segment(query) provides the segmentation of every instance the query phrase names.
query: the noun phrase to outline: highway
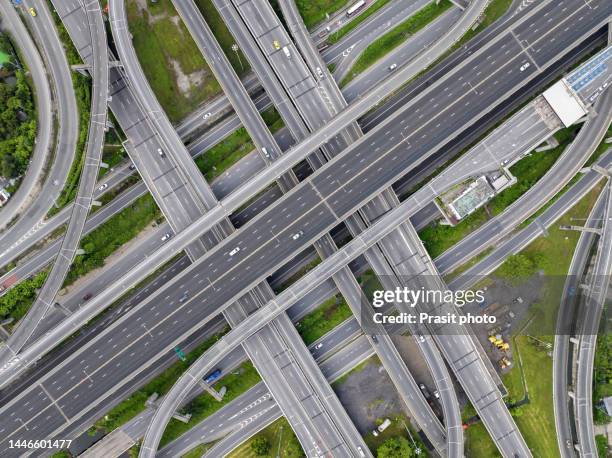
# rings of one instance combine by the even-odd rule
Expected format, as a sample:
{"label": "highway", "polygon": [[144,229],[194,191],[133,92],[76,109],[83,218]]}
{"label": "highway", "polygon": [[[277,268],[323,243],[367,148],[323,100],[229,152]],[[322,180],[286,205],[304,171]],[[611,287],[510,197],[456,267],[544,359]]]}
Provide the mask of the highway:
{"label": "highway", "polygon": [[[365,444],[355,429],[338,400],[323,380],[322,375],[307,351],[298,333],[286,316],[282,316],[271,326],[262,331],[260,336],[247,340],[245,348],[256,366],[266,377],[275,398],[296,432],[304,449],[309,451],[314,442],[314,453],[319,454],[331,449],[332,453],[344,453],[340,450],[365,448]],[[279,157],[281,153],[250,98],[244,89],[209,28],[193,2],[174,2],[176,7],[199,48],[215,73],[251,137],[260,149],[263,158],[267,162]],[[284,363],[277,362],[279,368],[270,372],[262,355],[268,350],[272,356],[285,346],[293,356]],[[224,313],[233,327],[246,317],[247,307],[244,312],[235,307]],[[299,182],[294,175],[290,174],[279,178],[280,187],[287,190]],[[273,294],[266,282],[260,286],[267,300],[273,298]],[[290,380],[294,380],[304,373],[303,387],[291,386]],[[319,401],[312,404],[301,401],[311,397]],[[311,422],[308,428],[303,427],[306,421]],[[337,430],[336,436],[327,432]],[[321,415],[321,408],[326,414]]]}
{"label": "highway", "polygon": [[554,164],[539,181],[502,213],[491,219],[457,243],[435,259],[436,266],[443,275],[447,274],[465,262],[466,256],[483,251],[504,237],[519,224],[544,205],[576,175],[605,136],[612,119],[612,91],[606,91],[598,100],[594,108],[594,114],[588,116],[586,121],[571,145],[566,149]]}
{"label": "highway", "polygon": [[[59,227],[67,219],[69,205],[57,215],[42,225],[37,226],[24,235],[18,238],[11,233],[12,244],[0,254],[0,265],[4,265],[10,261]],[[191,154],[196,157],[241,126],[238,116],[233,116],[189,144],[188,148]],[[250,163],[239,173],[232,173],[225,179],[212,184],[213,190],[218,199],[228,194],[234,188],[233,183],[240,183],[250,176],[263,168],[264,163],[256,153],[251,160],[245,157],[244,161]],[[201,119],[202,113],[208,111],[208,103],[203,110],[198,110],[188,118],[185,126],[180,125],[177,129],[184,139],[203,122]],[[260,110],[265,109],[271,105],[264,93],[254,101]],[[112,189],[114,185],[119,183],[119,179],[111,179],[109,175],[105,181],[110,186],[102,192],[97,192],[97,198]],[[364,91],[370,87],[370,82],[366,81],[362,84],[355,85],[359,91]],[[282,141],[281,146],[290,144],[292,140],[277,134],[277,140]],[[141,193],[133,193],[134,199],[143,194],[147,191],[144,183],[135,185],[141,188]],[[31,269],[27,275],[15,272],[15,276],[20,279],[32,274]],[[210,110],[215,110],[218,103],[218,98],[210,104]],[[275,92],[275,85],[267,85],[266,89],[271,93]],[[277,99],[277,106],[284,107],[284,98]],[[246,78],[247,89],[253,82],[253,78]],[[0,281],[5,281],[13,274],[8,274],[0,278]],[[363,125],[367,128],[377,119],[373,119]],[[269,72],[264,80],[266,83],[271,76]],[[226,17],[230,29],[233,23]],[[377,15],[387,11],[384,7]],[[116,211],[120,211],[124,207],[118,206]],[[388,110],[376,110],[381,111],[388,113]],[[127,171],[127,165],[122,167]],[[488,35],[488,31],[481,35]],[[287,119],[286,114],[282,118]],[[42,267],[41,263],[38,268]]]}
{"label": "highway", "polygon": [[[261,307],[223,337],[192,364],[188,370],[179,378],[158,407],[147,429],[139,454],[143,458],[154,456],[166,425],[183,399],[206,373],[213,369],[223,356],[238,346],[243,340],[248,338],[276,317],[323,281],[331,276],[388,234],[405,216],[405,207],[401,205],[380,218],[377,222],[285,290],[274,300]],[[358,456],[357,451],[351,452]]]}
{"label": "highway", "polygon": [[577,352],[574,408],[579,452],[581,457],[598,457],[598,450],[595,440],[593,413],[593,370],[596,347],[597,336],[600,325],[600,320],[606,303],[612,270],[612,181],[608,178],[605,188],[605,206],[602,220],[601,235],[598,242],[596,258],[589,280],[586,294],[585,309],[578,338],[579,342]]}
{"label": "highway", "polygon": [[409,61],[420,52],[428,47],[439,39],[460,19],[462,12],[459,8],[453,7],[444,13],[438,18],[399,45],[383,57],[373,65],[364,70],[343,87],[343,93],[348,101],[351,102],[365,92],[364,88],[371,87],[386,78],[393,70],[389,70],[392,64],[400,66]]}
{"label": "highway", "polygon": [[[210,211],[206,217],[200,218],[197,224],[190,226],[186,230],[179,234],[163,249],[154,255],[149,257],[149,266],[159,266],[158,262],[162,263],[171,257],[170,253],[174,253],[190,242],[194,238],[189,238],[196,236],[208,228],[212,227],[215,221],[212,217],[217,215],[217,222],[219,216],[223,217],[225,213],[224,209],[219,206]],[[31,354],[35,354],[34,347],[47,352],[48,343],[54,341],[50,338],[54,335],[59,336],[68,329],[72,329],[72,324],[77,324],[81,320],[85,318],[90,314],[95,314],[95,305],[106,303],[101,300],[99,301],[92,301],[88,304],[92,308],[84,308],[74,315],[71,325],[65,327],[61,326],[48,336],[49,340],[43,339],[47,342],[43,345],[43,341],[40,342],[41,346],[33,346]],[[231,199],[236,193],[230,195],[224,200],[224,204],[232,204],[223,207],[231,212],[231,208],[238,208],[239,204],[231,202],[240,202],[240,199]],[[127,274],[124,278],[127,286],[132,279],[138,279],[140,275],[144,275],[145,268],[139,271],[134,271]],[[342,156],[339,156],[329,164],[337,163]],[[556,45],[564,46],[564,42],[556,41]],[[285,155],[274,164],[279,163],[288,156]],[[592,27],[582,20],[581,24],[587,27]],[[595,23],[599,23],[600,19],[596,16],[594,19]],[[499,90],[495,94],[495,99],[498,100]],[[6,369],[1,375],[8,376]],[[411,116],[420,116],[413,111]],[[494,79],[492,86],[498,86]],[[272,169],[268,167],[262,174]],[[501,48],[501,54],[505,53],[504,48]],[[378,128],[380,130],[385,129],[384,125]],[[601,12],[601,9],[591,11],[595,12]],[[485,98],[481,98],[483,102],[486,103]],[[112,298],[113,296],[109,294],[107,298]],[[122,287],[119,287],[116,292],[120,291]],[[452,131],[455,126],[450,126]],[[452,71],[449,75],[455,75]],[[318,176],[323,175],[320,171]],[[16,368],[12,367],[11,372]],[[520,24],[520,22],[515,22],[515,24]],[[373,128],[373,133],[377,130]],[[333,188],[337,188],[336,183]],[[495,87],[492,89],[497,90]]]}
{"label": "highway", "polygon": [[[387,20],[383,15],[376,15],[368,21],[368,27],[357,35],[353,32],[346,37],[349,38],[347,45],[342,45],[344,49],[340,49],[340,45],[336,44],[324,50],[322,54],[326,64],[337,63],[333,73],[334,79],[339,82],[348,74],[359,57],[363,52],[372,42],[404,21],[421,9],[429,4],[430,0],[407,0],[402,2],[396,2],[395,7],[397,11],[392,17]],[[353,35],[353,40],[349,40],[351,35]],[[390,9],[392,5],[386,7]]]}
{"label": "highway", "polygon": [[[570,338],[576,331],[575,321],[578,315],[577,310],[582,304],[578,303],[579,297],[577,293],[580,283],[584,281],[584,273],[590,253],[596,238],[593,232],[581,232],[569,267],[560,302],[560,306],[557,315],[557,328],[555,333],[553,349],[553,404],[558,447],[562,458],[571,458],[575,456],[574,443],[574,416],[570,416],[571,400],[569,394],[571,384],[573,380],[572,374],[574,350]],[[589,228],[596,228],[602,217],[605,203],[605,192],[601,192],[584,225]]]}
{"label": "highway", "polygon": [[[11,225],[13,230],[28,229],[35,224],[44,214],[37,213],[31,218],[27,214],[38,206],[48,210],[54,201],[41,196],[40,192],[51,189],[47,183],[54,178],[53,174],[47,176],[47,168],[55,154],[51,143],[53,135],[52,116],[55,107],[52,101],[50,83],[47,77],[45,64],[29,32],[23,23],[15,6],[9,2],[3,2],[0,6],[0,12],[2,16],[2,28],[10,34],[21,59],[27,75],[31,78],[33,101],[36,112],[36,134],[34,146],[30,158],[30,162],[17,190],[5,204],[0,209],[0,232],[4,231]],[[64,100],[59,100],[55,103],[59,104]],[[0,250],[2,239],[0,238]],[[47,181],[44,186],[43,180]],[[49,66],[49,59],[46,59]]]}
{"label": "highway", "polygon": [[87,29],[91,35],[92,46],[89,51],[83,51],[91,65],[92,85],[90,120],[85,158],[78,189],[70,219],[57,257],[34,303],[0,350],[0,359],[6,363],[14,358],[37,328],[41,321],[53,306],[54,299],[62,285],[75,256],[93,198],[92,197],[100,165],[106,127],[106,120],[108,93],[108,61],[105,30],[99,6],[86,9]]}
{"label": "highway", "polygon": [[[346,103],[334,82],[324,70],[323,77],[318,74],[324,66],[313,45],[294,4],[285,2],[281,7],[289,28],[296,41],[296,46],[304,57],[304,62],[291,50],[291,65],[287,64],[286,57],[272,51],[264,52],[267,63],[273,69],[297,107],[306,107],[299,110],[306,124],[315,128],[325,123],[332,113],[344,108]],[[378,333],[381,337],[374,347],[376,352],[413,417],[438,451],[443,454],[447,453],[447,441],[453,448],[448,452],[453,456],[460,455],[462,442],[452,435],[447,440],[439,421],[427,403],[417,384],[412,377],[390,339],[381,328]],[[279,40],[281,44],[290,43],[289,37],[281,32],[282,28],[278,19],[270,8],[261,8],[256,12],[254,6],[245,2],[240,5],[239,9],[262,50],[267,48],[267,41],[272,37]],[[363,307],[368,305],[363,303],[361,290],[354,276],[349,269],[343,269],[334,275],[334,280],[355,316],[360,316],[363,312]],[[360,137],[361,133],[357,125],[352,125],[342,135],[341,139],[325,146],[325,157],[332,157],[340,152],[343,147],[343,141],[349,142]],[[338,248],[328,235],[316,242],[315,247],[323,260]],[[308,80],[308,85],[312,84],[314,74],[319,90],[305,90],[301,87]],[[294,135],[301,139],[308,132],[303,128]],[[440,356],[437,361],[431,360],[431,364],[440,367],[444,367]],[[315,161],[310,161],[314,170],[319,168]],[[442,390],[445,395],[449,390]]]}

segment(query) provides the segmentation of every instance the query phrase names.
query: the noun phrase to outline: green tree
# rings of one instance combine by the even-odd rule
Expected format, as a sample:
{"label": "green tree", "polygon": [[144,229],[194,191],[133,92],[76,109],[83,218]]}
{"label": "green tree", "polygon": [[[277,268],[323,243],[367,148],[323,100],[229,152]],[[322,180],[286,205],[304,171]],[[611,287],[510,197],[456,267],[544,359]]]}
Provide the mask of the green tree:
{"label": "green tree", "polygon": [[414,451],[411,445],[406,438],[402,437],[393,437],[386,440],[383,444],[378,447],[377,452],[377,458],[408,458],[414,456]]}
{"label": "green tree", "polygon": [[271,448],[269,441],[263,436],[258,436],[252,440],[250,445],[251,449],[256,456],[267,456]]}

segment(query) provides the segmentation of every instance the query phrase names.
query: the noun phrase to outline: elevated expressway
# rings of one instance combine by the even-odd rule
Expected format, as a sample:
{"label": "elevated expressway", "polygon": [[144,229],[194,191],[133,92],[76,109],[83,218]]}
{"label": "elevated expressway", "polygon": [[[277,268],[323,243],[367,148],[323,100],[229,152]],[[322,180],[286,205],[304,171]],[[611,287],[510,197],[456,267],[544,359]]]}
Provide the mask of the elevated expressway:
{"label": "elevated expressway", "polygon": [[5,344],[0,349],[0,360],[5,362],[14,360],[14,356],[21,350],[53,305],[54,299],[62,285],[75,256],[92,200],[92,195],[97,178],[105,135],[108,92],[108,62],[105,30],[99,5],[96,1],[85,6],[87,30],[92,44],[88,50],[82,50],[85,60],[89,64],[92,77],[92,90],[90,120],[85,158],[78,190],[69,223],[58,255],[43,286],[29,312],[21,321]]}
{"label": "elevated expressway", "polygon": [[[31,20],[29,25],[45,53],[56,100],[56,115],[59,127],[55,147],[55,154],[48,176],[31,208],[12,226],[11,231],[6,231],[0,238],[0,253],[6,253],[24,242],[47,225],[48,221],[44,221],[47,213],[53,206],[63,187],[75,154],[78,125],[76,100],[72,83],[72,75],[64,51],[57,34],[42,34],[40,20]],[[37,11],[39,16],[46,17],[45,22],[53,24],[47,6],[31,0],[25,3],[25,6],[32,5]],[[70,217],[70,212],[66,210],[63,222],[67,222]],[[4,266],[5,262],[2,254],[0,254],[0,266]],[[38,109],[42,114],[45,107],[41,105]],[[37,84],[37,93],[42,92]],[[37,147],[43,143],[38,139]],[[47,116],[49,123],[53,116]],[[0,284],[4,283],[0,276]],[[8,9],[13,10],[12,6]]]}
{"label": "elevated expressway", "polygon": [[[172,245],[167,245],[168,250],[172,250],[172,253],[176,252],[175,250],[181,247],[181,243],[186,243],[188,235],[192,235],[195,233],[191,227],[184,232],[180,234],[173,240],[174,244]],[[75,314],[74,319],[70,324],[64,324],[58,328],[60,332],[65,332],[66,329],[70,329],[73,324],[78,322],[84,315],[80,314]],[[91,303],[97,302],[102,303],[102,299],[107,299],[113,296],[110,294],[106,295],[102,295],[98,298],[94,298]],[[126,284],[129,284],[130,280],[130,275],[126,276]],[[153,256],[157,261],[160,259]],[[119,292],[116,288],[114,293]],[[291,247],[292,252],[295,247]],[[319,177],[324,174],[318,174]],[[312,238],[312,235],[308,236]],[[121,288],[119,285],[119,291]],[[282,157],[279,161],[283,159]]]}
{"label": "elevated expressway", "polygon": [[[315,454],[330,453],[352,455],[358,448],[365,449],[365,444],[334,394],[325,382],[323,377],[296,330],[285,315],[281,315],[272,325],[264,330],[260,335],[248,340],[245,347],[249,355],[269,385],[272,393],[294,429],[304,449]],[[280,156],[281,151],[259,115],[257,110],[226,58],[208,26],[193,2],[175,2],[175,6],[207,61],[254,141],[260,150],[264,161],[268,162]],[[238,307],[227,310],[225,315],[232,326],[236,326],[251,310],[255,309],[257,305],[242,310]],[[297,179],[291,172],[279,177],[280,189],[288,190],[297,183]],[[274,295],[266,281],[259,286],[265,300],[273,299]],[[284,348],[288,353],[287,357],[278,352]],[[265,353],[272,364],[266,363]],[[303,386],[291,386],[299,382]],[[303,382],[299,381],[301,375]]]}
{"label": "elevated expressway", "polygon": [[610,284],[612,268],[612,181],[608,178],[605,191],[607,193],[605,207],[603,214],[601,233],[594,265],[586,293],[585,310],[583,314],[580,332],[578,336],[577,361],[577,369],[575,384],[574,405],[578,443],[577,447],[581,457],[597,457],[598,453],[595,438],[593,415],[593,397],[592,393],[593,381],[593,369],[597,336],[600,325],[600,321],[607,299],[607,294]]}
{"label": "elevated expressway", "polygon": [[[317,84],[313,77],[316,68],[325,68],[312,44],[295,7],[288,11],[289,2],[281,4],[294,35],[298,37],[298,45],[303,55],[307,56],[306,63],[302,60],[280,22],[270,7],[243,3],[238,8],[228,3],[215,2],[220,12],[262,81],[267,92],[271,93],[280,113],[287,121],[294,138],[303,139],[309,132],[308,126],[315,128],[325,123],[332,113],[347,106],[332,78],[326,78]],[[439,421],[427,403],[390,339],[384,332],[380,332],[381,338],[374,348],[411,413],[435,447],[442,453],[447,453],[444,432]],[[355,315],[359,317],[364,305],[361,290],[351,271],[346,267],[334,275],[334,280]],[[351,138],[358,138],[360,134],[358,126],[354,124],[324,147],[322,156],[308,158],[312,170],[317,170],[326,159],[338,153]],[[315,243],[315,248],[323,260],[337,249],[333,240],[328,234]],[[291,65],[286,65],[286,56],[273,50],[269,42],[273,38],[291,49]],[[244,32],[239,22],[242,18],[252,36],[257,38],[257,43]],[[447,385],[440,387],[442,394],[452,396]],[[293,105],[281,103],[287,96]],[[439,380],[450,380],[442,369],[444,376]],[[451,440],[451,444],[460,444],[460,440]]]}
{"label": "elevated expressway", "polygon": [[[203,231],[208,230],[221,217],[239,207],[242,201],[237,195],[247,198],[256,194],[258,187],[251,182],[239,191],[229,195],[223,202],[223,207],[217,206],[210,211],[208,215],[199,219],[197,224],[190,226],[176,237],[156,254],[150,257],[147,263],[148,267],[142,266],[127,274],[124,280],[124,286],[117,288],[116,293],[128,287],[131,281],[139,278],[149,266],[158,266],[171,257],[173,253],[183,248]],[[82,323],[84,319],[96,310],[95,306],[99,306],[105,303],[104,299],[115,297],[110,294],[104,294],[89,303],[90,307],[85,307],[77,313],[66,323],[60,326],[26,352],[31,355],[41,350],[47,350],[51,342],[63,333]],[[268,176],[273,177],[283,168],[279,166],[285,165],[293,155],[289,153],[280,158],[275,164],[279,164],[278,168],[273,166],[267,169],[255,178],[254,181],[265,181]],[[588,21],[580,21],[587,26],[587,30],[591,30],[601,23],[601,17],[594,16],[595,24]],[[9,374],[14,375],[15,366],[11,366],[11,368],[5,369],[2,374],[6,381]],[[379,132],[386,128],[388,121],[374,130]],[[563,47],[568,40],[563,41],[555,42]],[[341,156],[330,163],[337,163]],[[491,82],[492,86],[497,86],[495,80]],[[602,9],[589,10],[596,13]],[[24,352],[24,360],[29,360]],[[501,54],[505,53],[502,47]],[[454,76],[455,72],[449,74]],[[418,113],[412,116],[419,116]],[[319,176],[324,175],[319,172]],[[407,108],[413,105],[409,104]],[[251,189],[255,189],[254,193]],[[419,100],[422,96],[417,98]]]}
{"label": "elevated expressway", "polygon": [[[584,231],[580,234],[569,268],[560,302],[560,306],[557,315],[557,328],[555,333],[553,351],[553,402],[557,439],[560,454],[564,458],[576,457],[574,417],[570,413],[572,403],[569,394],[573,371],[574,353],[570,337],[577,330],[575,324],[580,311],[584,310],[579,291],[580,284],[584,279],[585,270],[596,238],[596,233]],[[596,229],[600,226],[606,202],[606,194],[604,190],[599,196],[584,225],[585,228]]]}
{"label": "elevated expressway", "polygon": [[[9,2],[3,2],[0,7],[3,19],[3,27],[12,37],[27,68],[27,75],[32,79],[34,103],[36,110],[36,136],[30,162],[17,190],[5,204],[0,209],[0,232],[7,229],[10,223],[12,230],[28,230],[37,223],[53,204],[53,200],[46,200],[38,193],[42,190],[50,190],[49,185],[41,186],[44,178],[49,182],[49,178],[45,176],[47,167],[51,162],[54,152],[51,144],[53,135],[52,123],[54,107],[52,101],[52,93],[43,59],[33,39],[21,19],[17,9]],[[44,212],[35,216],[34,222],[28,215],[38,205],[42,205]],[[55,102],[61,115],[63,100],[59,99]],[[47,57],[47,65],[52,64]],[[0,248],[2,242],[0,236]]]}

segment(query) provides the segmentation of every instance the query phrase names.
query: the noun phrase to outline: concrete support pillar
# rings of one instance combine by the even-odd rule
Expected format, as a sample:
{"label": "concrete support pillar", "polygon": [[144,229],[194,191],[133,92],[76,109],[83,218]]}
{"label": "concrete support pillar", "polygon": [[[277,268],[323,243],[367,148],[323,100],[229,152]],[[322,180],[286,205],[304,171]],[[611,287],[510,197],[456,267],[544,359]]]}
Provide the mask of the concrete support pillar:
{"label": "concrete support pillar", "polygon": [[218,392],[211,386],[207,384],[202,381],[199,381],[200,386],[214,398],[219,402],[223,399],[223,395],[224,395],[226,391],[226,387],[222,387],[220,391]]}

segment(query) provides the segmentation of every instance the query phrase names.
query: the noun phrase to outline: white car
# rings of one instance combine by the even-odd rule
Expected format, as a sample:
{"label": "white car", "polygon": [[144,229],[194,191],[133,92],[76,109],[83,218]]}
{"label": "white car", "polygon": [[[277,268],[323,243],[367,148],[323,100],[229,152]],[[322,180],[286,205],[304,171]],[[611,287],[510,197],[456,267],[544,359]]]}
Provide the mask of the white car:
{"label": "white car", "polygon": [[240,251],[240,247],[235,247],[234,249],[230,251],[229,256],[233,256],[239,252]]}
{"label": "white car", "polygon": [[160,148],[157,149],[157,153],[158,153],[160,157],[164,157],[165,155],[162,149]]}
{"label": "white car", "polygon": [[324,77],[325,77],[323,72],[321,68],[317,66],[316,71],[319,78],[320,79],[324,79]]}
{"label": "white car", "polygon": [[526,69],[530,67],[530,63],[528,62],[524,64],[520,67],[520,71],[522,72],[526,70]]}
{"label": "white car", "polygon": [[388,67],[389,71],[392,71],[396,69],[397,68],[397,64],[395,63],[392,64]]}
{"label": "white car", "polygon": [[441,398],[440,397],[440,395],[438,391],[438,390],[435,390],[433,393],[434,397],[437,399]]}
{"label": "white car", "polygon": [[161,241],[164,242],[170,239],[172,235],[170,233],[166,233],[162,236]]}
{"label": "white car", "polygon": [[211,117],[212,113],[211,112],[207,112],[209,113],[205,113],[203,116],[203,119],[206,120]]}
{"label": "white car", "polygon": [[292,235],[292,239],[295,240],[299,239],[304,233],[302,232],[304,231],[300,231]]}
{"label": "white car", "polygon": [[103,184],[98,188],[100,192],[101,191],[105,190],[108,186],[108,185],[109,184],[105,183]]}
{"label": "white car", "polygon": [[324,343],[320,343],[316,345],[315,348],[316,349],[318,349],[322,348],[323,344]]}

